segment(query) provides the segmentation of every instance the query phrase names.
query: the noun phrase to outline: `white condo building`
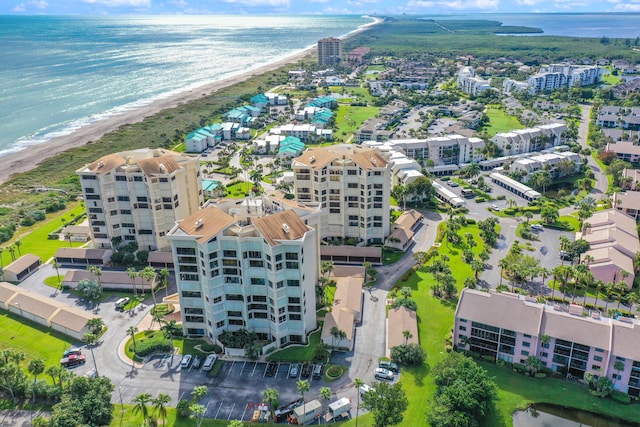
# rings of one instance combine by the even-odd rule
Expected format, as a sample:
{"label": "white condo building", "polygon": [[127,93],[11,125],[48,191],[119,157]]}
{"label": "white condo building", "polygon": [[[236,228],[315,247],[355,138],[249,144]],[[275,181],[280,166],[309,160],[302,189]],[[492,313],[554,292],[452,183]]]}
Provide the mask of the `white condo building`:
{"label": "white condo building", "polygon": [[319,202],[322,209],[321,239],[339,238],[355,238],[357,242],[367,244],[382,243],[389,233],[390,185],[390,171],[388,163],[378,150],[354,145],[337,145],[305,151],[300,157],[293,160],[292,167],[294,171],[294,192],[299,202]]}
{"label": "white condo building", "polygon": [[319,239],[317,231],[320,209],[273,197],[262,196],[240,200],[227,200],[217,204],[207,204],[200,210],[176,224],[168,235],[174,258],[184,333],[189,336],[205,336],[218,344],[220,334],[243,329],[256,332],[266,348],[276,348],[289,343],[305,343],[307,334],[316,328],[316,309],[315,290],[319,268]]}
{"label": "white condo building", "polygon": [[136,242],[139,249],[149,251],[168,250],[169,246],[166,235],[176,222],[197,211],[203,200],[203,195],[198,159],[163,149],[140,149],[107,155],[77,170],[80,180],[88,216],[92,239],[96,248],[112,248],[113,240],[118,240],[122,243]]}
{"label": "white condo building", "polygon": [[490,81],[476,76],[473,67],[467,66],[469,67],[464,67],[458,72],[456,82],[458,89],[465,93],[476,96],[491,88]]}
{"label": "white condo building", "polygon": [[509,132],[497,133],[492,139],[496,146],[502,150],[504,156],[533,152],[560,145],[566,143],[566,134],[567,128],[565,124],[559,123],[552,123],[532,128],[514,130]]}
{"label": "white condo building", "polygon": [[602,69],[597,66],[578,66],[565,63],[553,64],[541,68],[540,72],[530,77],[527,82],[529,87],[529,93],[532,94],[549,91],[565,87],[586,86],[598,83],[602,80]]}

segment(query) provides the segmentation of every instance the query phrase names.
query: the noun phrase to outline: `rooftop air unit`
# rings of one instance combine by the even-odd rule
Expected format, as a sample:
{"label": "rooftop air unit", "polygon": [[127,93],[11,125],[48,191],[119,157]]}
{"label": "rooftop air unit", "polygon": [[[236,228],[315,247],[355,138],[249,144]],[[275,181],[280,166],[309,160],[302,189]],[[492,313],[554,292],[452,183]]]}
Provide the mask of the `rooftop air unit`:
{"label": "rooftop air unit", "polygon": [[282,230],[283,228],[284,232],[288,234],[290,232],[290,228],[287,223],[283,223],[282,226]]}

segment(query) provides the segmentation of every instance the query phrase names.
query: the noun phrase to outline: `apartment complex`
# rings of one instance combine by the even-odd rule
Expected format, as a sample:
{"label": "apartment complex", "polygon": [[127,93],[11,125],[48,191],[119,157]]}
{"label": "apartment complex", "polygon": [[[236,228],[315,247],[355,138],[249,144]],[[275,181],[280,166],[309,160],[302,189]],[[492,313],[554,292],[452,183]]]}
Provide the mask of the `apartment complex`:
{"label": "apartment complex", "polygon": [[603,106],[598,113],[596,124],[599,126],[609,128],[613,128],[617,127],[628,130],[640,130],[640,107],[632,107],[628,108],[617,106]]}
{"label": "apartment complex", "polygon": [[538,151],[566,143],[566,136],[567,128],[565,124],[561,123],[549,123],[551,124],[542,125],[532,128],[514,130],[509,132],[497,133],[491,140],[500,148],[505,156]]}
{"label": "apartment complex", "polygon": [[490,80],[483,79],[475,75],[475,71],[473,67],[467,66],[459,70],[456,80],[457,87],[464,93],[476,96],[487,90],[491,89]]}
{"label": "apartment complex", "polygon": [[[616,208],[594,213],[587,221],[589,225],[584,232],[576,232],[576,239],[585,239],[590,245],[589,249],[583,256],[583,260],[588,257],[588,266],[595,279],[601,279],[604,283],[624,281],[629,289],[633,286],[635,269],[634,265],[636,253],[640,252],[640,246],[635,219]],[[623,271],[627,273],[625,278]]]}
{"label": "apartment complex", "polygon": [[509,168],[509,172],[519,171],[523,174],[522,179],[523,182],[528,182],[532,173],[543,170],[548,170],[551,174],[552,178],[559,178],[579,172],[583,163],[582,158],[579,154],[568,151],[566,152],[560,152],[544,153],[516,159],[511,164]]}
{"label": "apartment complex", "polygon": [[275,197],[261,196],[206,205],[200,210],[176,224],[168,235],[174,258],[184,333],[189,336],[205,336],[217,343],[222,332],[244,329],[256,332],[265,346],[278,347],[288,343],[304,343],[308,333],[316,328],[315,291],[319,268],[319,209]]}
{"label": "apartment complex", "polygon": [[602,80],[602,69],[597,66],[578,66],[564,63],[554,64],[540,68],[540,72],[530,77],[527,82],[529,87],[529,93],[534,94],[542,92],[546,92],[565,87],[570,88],[577,86],[586,86],[598,83]]}
{"label": "apartment complex", "polygon": [[131,242],[137,243],[140,250],[154,251],[170,249],[166,235],[178,221],[197,211],[203,200],[203,194],[198,159],[163,149],[140,149],[107,155],[77,170],[80,180],[95,248],[112,248],[113,241],[119,241],[124,244]]}
{"label": "apartment complex", "polygon": [[571,306],[568,312],[559,307],[538,303],[532,298],[506,292],[501,293],[464,289],[460,296],[455,315],[454,334],[454,344],[458,347],[509,362],[524,364],[529,356],[537,356],[546,367],[556,372],[582,378],[585,372],[608,377],[613,381],[615,389],[636,396],[640,396],[640,348],[636,345],[640,337],[640,325],[636,319],[626,318],[603,318],[596,314],[585,318],[582,306]]}
{"label": "apartment complex", "polygon": [[623,186],[625,190],[621,192],[614,193],[612,197],[612,205],[618,210],[623,212],[633,218],[637,221],[640,216],[640,170],[636,169],[625,169],[623,172]]}
{"label": "apartment complex", "polygon": [[325,239],[340,238],[354,238],[359,243],[370,244],[383,242],[389,231],[390,170],[387,161],[378,150],[352,145],[343,144],[308,150],[292,162],[294,174],[294,192],[297,200],[301,202],[318,202],[322,209],[321,237]]}
{"label": "apartment complex", "polygon": [[318,62],[320,66],[328,65],[332,65],[339,64],[342,60],[343,51],[342,40],[336,38],[331,37],[322,39],[317,42],[318,56]]}

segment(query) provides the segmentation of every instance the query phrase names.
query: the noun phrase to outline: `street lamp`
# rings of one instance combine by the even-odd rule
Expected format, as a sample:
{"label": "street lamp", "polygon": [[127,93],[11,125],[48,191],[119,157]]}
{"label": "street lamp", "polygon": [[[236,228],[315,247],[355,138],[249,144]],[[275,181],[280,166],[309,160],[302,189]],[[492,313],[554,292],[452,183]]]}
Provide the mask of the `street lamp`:
{"label": "street lamp", "polygon": [[121,386],[118,386],[119,395],[121,407],[121,411],[122,413],[124,412],[124,408],[123,403],[121,391]]}
{"label": "street lamp", "polygon": [[23,317],[23,311],[21,307],[19,302],[16,302],[15,305],[19,309],[20,313],[20,317]]}

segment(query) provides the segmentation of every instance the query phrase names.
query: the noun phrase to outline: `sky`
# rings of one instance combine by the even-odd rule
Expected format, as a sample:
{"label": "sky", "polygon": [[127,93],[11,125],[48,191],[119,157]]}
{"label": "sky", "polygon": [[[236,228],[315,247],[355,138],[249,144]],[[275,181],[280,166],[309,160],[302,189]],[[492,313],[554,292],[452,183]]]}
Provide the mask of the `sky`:
{"label": "sky", "polygon": [[282,14],[286,15],[303,14],[446,14],[469,13],[537,13],[624,12],[640,12],[640,0],[450,0],[21,0],[0,0],[0,14],[91,15],[174,14]]}

